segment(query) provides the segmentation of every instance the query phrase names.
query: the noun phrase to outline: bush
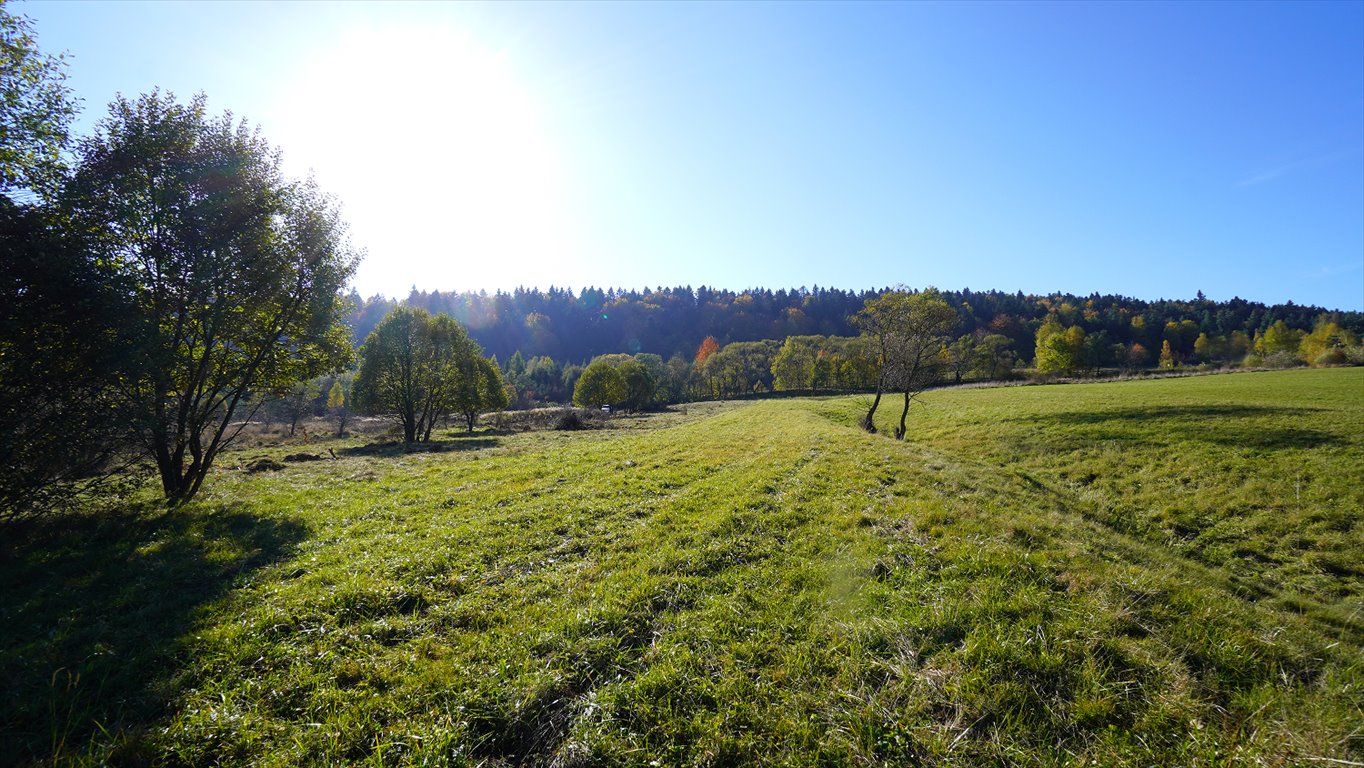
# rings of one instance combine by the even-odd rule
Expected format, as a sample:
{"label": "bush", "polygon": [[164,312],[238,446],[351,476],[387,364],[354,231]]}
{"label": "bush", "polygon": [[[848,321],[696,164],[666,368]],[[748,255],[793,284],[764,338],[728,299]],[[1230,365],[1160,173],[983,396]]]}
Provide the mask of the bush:
{"label": "bush", "polygon": [[1345,350],[1341,348],[1333,348],[1322,353],[1315,358],[1312,364],[1319,367],[1328,366],[1338,366],[1346,364],[1347,358]]}
{"label": "bush", "polygon": [[559,431],[574,431],[588,429],[590,425],[586,423],[577,410],[565,410],[558,415],[553,424],[553,429]]}
{"label": "bush", "polygon": [[1278,369],[1295,367],[1301,365],[1301,361],[1294,354],[1284,351],[1278,351],[1263,355],[1255,353],[1248,354],[1243,363],[1244,368],[1261,368]]}

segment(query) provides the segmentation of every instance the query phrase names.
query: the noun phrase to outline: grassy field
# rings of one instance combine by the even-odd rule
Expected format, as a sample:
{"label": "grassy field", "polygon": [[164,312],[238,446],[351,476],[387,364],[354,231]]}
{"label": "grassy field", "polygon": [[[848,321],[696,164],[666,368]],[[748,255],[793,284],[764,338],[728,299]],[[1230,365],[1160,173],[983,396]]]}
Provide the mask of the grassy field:
{"label": "grassy field", "polygon": [[[77,513],[8,532],[0,556],[0,670],[11,692],[0,704],[0,753],[21,762],[145,764],[372,765],[1343,765],[1364,760],[1364,369],[1253,373],[1158,381],[932,392],[914,406],[905,443],[855,429],[865,396],[694,405],[682,412],[618,419],[614,430],[444,436],[437,451],[410,453],[348,440],[308,448],[339,459],[285,463],[283,471],[247,473],[249,462],[299,450],[255,448],[226,457],[197,503],[166,513],[147,503],[111,518]],[[881,413],[887,431],[897,407]]]}

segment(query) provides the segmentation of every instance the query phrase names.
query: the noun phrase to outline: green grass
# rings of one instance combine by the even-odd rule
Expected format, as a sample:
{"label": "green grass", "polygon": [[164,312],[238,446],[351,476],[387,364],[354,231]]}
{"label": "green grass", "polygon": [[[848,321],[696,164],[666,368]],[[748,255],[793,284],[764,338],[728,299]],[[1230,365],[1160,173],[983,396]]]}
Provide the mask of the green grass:
{"label": "green grass", "polygon": [[905,443],[853,428],[868,398],[829,398],[714,405],[621,422],[628,430],[445,437],[442,451],[409,454],[332,442],[340,457],[254,475],[232,468],[268,449],[228,457],[196,504],[167,513],[135,507],[114,518],[78,513],[9,533],[0,563],[0,670],[16,693],[0,706],[0,753],[35,762],[191,765],[1072,765],[1329,765],[1321,760],[1364,761],[1364,371],[1356,369],[1247,374],[1126,383],[932,392],[914,407]]}

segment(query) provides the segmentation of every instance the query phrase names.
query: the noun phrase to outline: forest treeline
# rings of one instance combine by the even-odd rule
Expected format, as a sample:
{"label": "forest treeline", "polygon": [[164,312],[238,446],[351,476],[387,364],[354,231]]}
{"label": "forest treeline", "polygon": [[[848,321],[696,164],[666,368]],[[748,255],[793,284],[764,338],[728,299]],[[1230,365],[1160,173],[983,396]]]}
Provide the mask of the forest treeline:
{"label": "forest treeline", "polygon": [[[771,290],[760,287],[739,292],[683,286],[640,290],[586,288],[578,292],[552,287],[547,290],[519,288],[510,292],[452,292],[412,290],[404,300],[350,293],[354,309],[348,320],[357,346],[393,307],[403,304],[454,317],[487,352],[505,362],[516,351],[524,358],[546,356],[562,363],[584,363],[601,354],[646,352],[668,359],[674,355],[693,356],[703,340],[710,336],[720,343],[772,340],[779,342],[790,336],[857,336],[851,318],[871,299],[892,289],[856,290],[821,287]],[[1200,333],[1230,339],[1237,331],[1252,339],[1280,321],[1290,328],[1309,332],[1323,314],[1357,336],[1364,335],[1364,314],[1291,303],[1270,305],[1238,298],[1216,302],[1199,295],[1191,300],[1144,300],[1117,295],[1029,294],[964,289],[939,291],[960,316],[959,335],[983,332],[1007,337],[1017,358],[1032,361],[1037,330],[1052,316],[1065,327],[1080,327],[1088,336],[1103,332],[1111,343],[1141,344],[1155,365],[1168,323],[1192,323],[1196,330],[1188,341],[1188,354]]]}

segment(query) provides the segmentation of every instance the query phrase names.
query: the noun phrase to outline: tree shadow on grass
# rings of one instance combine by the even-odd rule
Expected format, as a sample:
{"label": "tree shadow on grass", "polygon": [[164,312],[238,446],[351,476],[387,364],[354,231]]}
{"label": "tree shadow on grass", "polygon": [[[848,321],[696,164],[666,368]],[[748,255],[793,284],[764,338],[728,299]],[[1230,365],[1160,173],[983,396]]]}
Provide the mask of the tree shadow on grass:
{"label": "tree shadow on grass", "polygon": [[0,542],[0,672],[9,691],[0,705],[0,754],[17,763],[59,761],[113,747],[112,762],[139,762],[139,734],[163,715],[174,694],[175,677],[186,661],[182,640],[194,627],[200,610],[226,594],[252,572],[290,555],[308,530],[294,521],[263,519],[234,506],[194,506],[169,511],[151,506],[111,515],[56,516],[7,527]]}
{"label": "tree shadow on grass", "polygon": [[1339,435],[1308,428],[1283,426],[1285,419],[1302,419],[1324,410],[1318,408],[1210,404],[1115,408],[1085,411],[1072,411],[1008,419],[1012,422],[1040,423],[1070,428],[1070,433],[1088,440],[1109,440],[1139,444],[1166,444],[1172,440],[1205,442],[1230,447],[1267,449],[1271,450],[1313,448],[1344,443]]}
{"label": "tree shadow on grass", "polygon": [[339,454],[347,456],[369,456],[392,457],[415,453],[431,453],[471,451],[492,448],[498,446],[500,441],[494,437],[480,436],[469,436],[444,439],[434,439],[429,441],[416,443],[406,443],[399,441],[385,441],[340,449]]}

